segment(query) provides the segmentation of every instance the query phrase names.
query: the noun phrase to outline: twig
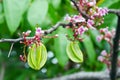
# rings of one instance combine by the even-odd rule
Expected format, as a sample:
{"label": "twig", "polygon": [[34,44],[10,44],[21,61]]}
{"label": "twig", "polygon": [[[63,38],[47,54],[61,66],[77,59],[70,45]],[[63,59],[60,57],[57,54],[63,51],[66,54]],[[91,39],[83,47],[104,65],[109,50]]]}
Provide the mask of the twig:
{"label": "twig", "polygon": [[71,0],[71,3],[72,1],[74,5],[79,12],[80,14],[81,12],[81,14],[86,20],[90,18],[88,15],[81,10],[75,1],[76,0]]}
{"label": "twig", "polygon": [[[52,79],[44,79],[47,80],[110,80],[109,72],[107,71],[102,71],[98,72],[79,72],[68,75],[54,78]],[[117,76],[117,78],[120,78],[120,69],[118,69]]]}
{"label": "twig", "polygon": [[8,54],[8,58],[10,56],[14,43],[12,43]]}
{"label": "twig", "polygon": [[118,25],[117,25],[115,37],[113,41],[114,45],[113,43],[113,51],[111,63],[112,63],[111,66],[111,70],[110,77],[111,75],[111,80],[115,80],[116,76],[117,66],[117,61],[118,55],[119,49],[118,51],[119,46],[120,32],[120,14],[118,17]]}
{"label": "twig", "polygon": [[[44,30],[44,35],[50,34],[51,33],[57,29],[58,27],[63,26],[63,27],[68,26],[72,26],[72,24],[71,23],[65,24],[58,22],[58,23],[49,29],[48,30]],[[0,43],[5,42],[15,43],[21,41],[25,40],[23,39],[25,38],[18,38],[16,39],[0,39]],[[35,37],[26,37],[27,41],[29,39],[33,39]]]}
{"label": "twig", "polygon": [[109,11],[107,12],[115,14],[119,16],[120,16],[120,9],[109,9]]}

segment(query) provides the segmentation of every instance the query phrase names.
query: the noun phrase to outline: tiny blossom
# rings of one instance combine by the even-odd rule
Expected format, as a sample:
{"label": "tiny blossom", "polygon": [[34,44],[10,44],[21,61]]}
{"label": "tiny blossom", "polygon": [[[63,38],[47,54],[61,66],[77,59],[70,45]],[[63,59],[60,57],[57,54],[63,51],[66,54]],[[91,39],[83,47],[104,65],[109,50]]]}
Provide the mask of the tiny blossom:
{"label": "tiny blossom", "polygon": [[107,33],[108,31],[108,27],[104,28],[101,28],[100,31],[102,33]]}
{"label": "tiny blossom", "polygon": [[107,54],[106,50],[103,50],[101,53],[102,56],[106,56]]}
{"label": "tiny blossom", "polygon": [[104,61],[104,57],[103,56],[99,56],[98,59],[99,61],[103,62]]}
{"label": "tiny blossom", "polygon": [[93,20],[88,19],[87,24],[88,28],[91,28],[93,26],[94,22]]}
{"label": "tiny blossom", "polygon": [[112,33],[109,31],[105,33],[105,37],[110,38],[112,37]]}
{"label": "tiny blossom", "polygon": [[88,29],[82,26],[78,28],[78,34],[82,35],[84,32],[88,30]]}
{"label": "tiny blossom", "polygon": [[44,32],[40,29],[42,28],[36,28],[36,32],[35,35],[39,36]]}
{"label": "tiny blossom", "polygon": [[100,36],[96,36],[98,37],[96,38],[98,42],[101,42],[102,38],[103,40],[103,35],[98,35]]}
{"label": "tiny blossom", "polygon": [[91,1],[93,2],[88,2],[87,5],[91,7],[96,5],[96,1],[94,0]]}
{"label": "tiny blossom", "polygon": [[107,14],[108,13],[108,9],[106,8],[98,8],[98,12],[100,16],[103,16]]}
{"label": "tiny blossom", "polygon": [[64,21],[69,21],[70,23],[71,19],[72,18],[68,15],[70,14],[66,14],[65,18],[64,16]]}
{"label": "tiny blossom", "polygon": [[105,37],[104,40],[107,40],[105,41],[110,42],[110,38]]}
{"label": "tiny blossom", "polygon": [[80,15],[74,15],[72,19],[73,19],[74,22],[85,22],[85,18],[84,18]]}
{"label": "tiny blossom", "polygon": [[31,30],[27,30],[29,31],[23,32],[24,37],[25,36],[29,36],[29,35],[31,32]]}

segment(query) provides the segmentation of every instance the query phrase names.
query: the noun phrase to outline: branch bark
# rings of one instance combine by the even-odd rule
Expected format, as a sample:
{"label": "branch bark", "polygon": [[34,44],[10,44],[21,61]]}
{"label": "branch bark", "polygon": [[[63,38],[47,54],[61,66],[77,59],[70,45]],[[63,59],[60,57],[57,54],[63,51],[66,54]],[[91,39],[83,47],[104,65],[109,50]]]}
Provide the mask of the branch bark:
{"label": "branch bark", "polygon": [[[109,72],[107,71],[102,71],[100,72],[80,72],[68,75],[60,77],[58,77],[51,79],[46,79],[49,80],[110,80]],[[117,78],[120,78],[120,69],[116,70],[118,71],[117,74]]]}
{"label": "branch bark", "polygon": [[120,33],[120,15],[118,15],[118,25],[117,25],[115,37],[113,41],[113,51],[111,63],[111,70],[110,77],[111,75],[111,80],[115,80],[116,78],[117,64],[117,59],[118,61],[117,57],[118,59],[118,54],[119,50],[117,49],[119,49],[119,45]]}

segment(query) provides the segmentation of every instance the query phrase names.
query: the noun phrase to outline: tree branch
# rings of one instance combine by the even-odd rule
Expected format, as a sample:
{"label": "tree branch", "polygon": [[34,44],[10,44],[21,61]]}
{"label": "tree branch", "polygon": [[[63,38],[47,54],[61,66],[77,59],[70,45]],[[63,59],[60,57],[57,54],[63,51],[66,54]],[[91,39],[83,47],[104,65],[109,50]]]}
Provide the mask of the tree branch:
{"label": "tree branch", "polygon": [[[44,35],[50,34],[51,33],[57,29],[57,28],[61,26],[65,27],[68,26],[72,26],[72,24],[71,23],[65,24],[58,22],[58,23],[49,29],[48,30],[44,30]],[[0,39],[0,43],[5,42],[15,43],[21,41],[25,40],[23,39],[25,38],[18,38],[16,39]],[[29,39],[27,40],[32,39],[35,37],[26,37],[26,39]]]}
{"label": "tree branch", "polygon": [[118,59],[117,60],[118,56],[119,49],[118,51],[119,46],[120,32],[120,14],[118,17],[118,25],[117,25],[115,37],[113,41],[114,45],[113,46],[113,51],[111,63],[111,71],[110,76],[111,74],[111,80],[115,80],[116,76],[117,66],[117,61]]}
{"label": "tree branch", "polygon": [[109,9],[109,11],[107,12],[115,14],[119,16],[120,16],[120,9]]}
{"label": "tree branch", "polygon": [[[46,79],[49,80],[110,80],[109,72],[105,71],[100,71],[102,72],[80,72],[68,75],[60,77],[58,77],[51,79]],[[117,74],[117,78],[120,78],[120,69],[116,70],[118,71]]]}
{"label": "tree branch", "polygon": [[[58,22],[58,23],[54,25],[54,26],[47,30],[44,30],[44,34],[46,35],[51,33],[56,30],[59,26],[64,26],[62,27],[68,26],[72,26],[72,24],[70,23],[66,24]],[[18,38],[16,39],[0,39],[0,43],[3,42],[7,42],[14,43],[25,40],[22,38]],[[115,14],[120,15],[120,10],[114,9],[109,9],[109,11],[107,12]],[[26,37],[26,39],[33,39],[35,37]],[[73,1],[74,3],[74,0],[70,0]],[[76,3],[73,4],[76,5]],[[85,14],[84,13],[84,15],[85,15]]]}
{"label": "tree branch", "polygon": [[90,18],[87,14],[82,11],[75,1],[76,0],[71,0],[71,1],[79,12],[80,14],[81,12],[81,14],[85,19],[89,19]]}

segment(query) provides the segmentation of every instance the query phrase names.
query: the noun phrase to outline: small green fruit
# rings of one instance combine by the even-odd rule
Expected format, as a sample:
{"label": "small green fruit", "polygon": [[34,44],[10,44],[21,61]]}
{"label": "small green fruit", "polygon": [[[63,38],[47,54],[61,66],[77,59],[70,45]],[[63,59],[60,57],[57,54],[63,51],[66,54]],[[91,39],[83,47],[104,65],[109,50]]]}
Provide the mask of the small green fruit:
{"label": "small green fruit", "polygon": [[70,42],[67,46],[66,50],[67,52],[68,57],[74,62],[79,63],[83,62],[83,53],[81,51],[77,42]]}
{"label": "small green fruit", "polygon": [[34,69],[37,70],[41,69],[44,65],[47,59],[47,51],[45,47],[41,42],[40,45],[33,44],[29,50],[28,57],[27,56],[28,64],[29,66]]}

